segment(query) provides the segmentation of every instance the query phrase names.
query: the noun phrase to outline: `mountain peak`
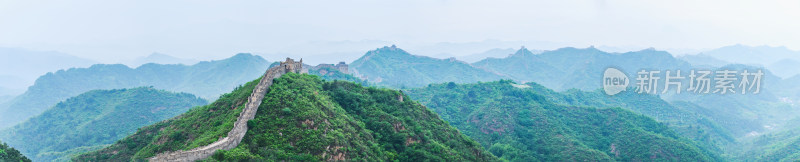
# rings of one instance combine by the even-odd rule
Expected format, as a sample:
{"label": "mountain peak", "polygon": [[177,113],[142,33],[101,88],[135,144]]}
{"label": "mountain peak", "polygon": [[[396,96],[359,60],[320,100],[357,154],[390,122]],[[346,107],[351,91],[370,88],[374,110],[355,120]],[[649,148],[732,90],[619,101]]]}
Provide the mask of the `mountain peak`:
{"label": "mountain peak", "polygon": [[589,53],[600,52],[606,53],[605,52],[598,49],[593,46],[588,46],[590,47],[583,48],[569,47],[565,47],[554,50],[554,51],[567,52],[581,52],[581,53],[585,52]]}
{"label": "mountain peak", "polygon": [[525,47],[526,46],[521,46],[519,50],[518,50],[513,54],[511,55],[514,56],[530,56],[534,54]]}
{"label": "mountain peak", "polygon": [[258,55],[254,55],[250,53],[239,53],[229,58],[223,60],[241,61],[244,60],[261,60],[266,61],[265,59]]}
{"label": "mountain peak", "polygon": [[402,49],[398,48],[397,47],[397,46],[393,44],[394,45],[388,46],[383,46],[383,47],[368,51],[363,57],[368,58],[377,55],[385,53],[389,53],[392,55],[401,55],[406,56],[404,55],[410,56],[412,55]]}
{"label": "mountain peak", "polygon": [[245,58],[250,57],[254,57],[257,56],[250,53],[238,53],[232,57],[230,58]]}

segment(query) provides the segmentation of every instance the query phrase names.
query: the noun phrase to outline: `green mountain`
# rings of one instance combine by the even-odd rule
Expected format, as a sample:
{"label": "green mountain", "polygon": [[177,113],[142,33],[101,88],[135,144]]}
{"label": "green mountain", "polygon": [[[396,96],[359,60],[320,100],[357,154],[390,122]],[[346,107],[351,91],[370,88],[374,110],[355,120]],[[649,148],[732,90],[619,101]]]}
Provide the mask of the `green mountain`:
{"label": "green mountain", "polygon": [[756,158],[760,161],[800,161],[800,136],[796,136],[788,140],[779,142],[775,142],[767,148],[766,146],[766,151],[761,150],[766,153],[765,154]]}
{"label": "green mountain", "polygon": [[[482,149],[480,145],[460,133],[437,115],[418,103],[411,100],[400,92],[392,90],[364,87],[356,83],[339,81],[323,81],[317,76],[305,74],[288,73],[274,80],[253,119],[247,125],[249,129],[238,146],[228,151],[217,151],[208,161],[234,161],[244,159],[264,159],[298,161],[346,160],[359,161],[425,161],[496,161],[496,157]],[[210,105],[194,108],[183,115],[148,126],[104,149],[78,156],[74,161],[128,161],[134,159],[144,159],[165,151],[185,150],[209,144],[226,135],[259,80],[248,83],[221,97]]]}
{"label": "green mountain", "polygon": [[178,115],[195,106],[206,104],[206,101],[188,93],[174,93],[151,88],[141,87],[142,88],[107,90],[93,90],[71,98],[59,103],[46,111],[20,124],[0,132],[0,138],[17,148],[23,153],[30,156],[34,161],[67,161],[72,154],[95,150],[108,145],[133,133],[139,128]]}
{"label": "green mountain", "polygon": [[[552,95],[551,99],[555,102],[567,105],[585,106],[601,108],[612,108],[616,107],[631,111],[651,118],[666,125],[672,130],[680,135],[693,141],[698,147],[711,152],[715,155],[723,155],[727,153],[726,150],[737,143],[738,134],[734,134],[727,125],[720,124],[716,118],[709,117],[703,110],[708,109],[692,102],[680,101],[667,102],[656,95],[639,94],[630,89],[614,96],[610,96],[599,90],[587,92],[588,91],[571,90]],[[532,83],[526,84],[535,87],[536,85]]]}
{"label": "green mountain", "polygon": [[[583,104],[575,103],[586,101],[593,97],[582,98],[580,93],[568,94],[559,94],[538,84],[516,84],[507,80],[502,81],[460,85],[453,83],[433,84],[423,88],[408,90],[408,94],[439,114],[445,120],[468,136],[480,143],[496,156],[512,161],[613,161],[707,161],[718,160],[718,156],[698,146],[693,141],[683,137],[668,126],[653,119],[618,107],[605,108],[604,104],[594,103],[594,101],[608,101],[604,99],[595,99]],[[600,105],[602,108],[590,107],[585,105]],[[641,104],[642,109],[648,108]],[[628,104],[638,102],[623,102]]]}
{"label": "green mountain", "polygon": [[0,161],[7,162],[30,162],[31,160],[27,158],[23,155],[17,150],[0,141]]}
{"label": "green mountain", "polygon": [[464,62],[453,59],[439,59],[422,56],[412,55],[401,49],[391,46],[376,49],[368,52],[363,56],[352,63],[350,67],[355,72],[356,76],[361,76],[369,81],[392,87],[420,87],[432,83],[452,82],[463,83],[471,83],[481,81],[489,81],[501,79],[500,75],[482,70],[474,67]]}
{"label": "green mountain", "polygon": [[204,61],[191,66],[179,65],[146,64],[133,69],[121,64],[109,65],[99,64],[86,68],[74,68],[66,70],[62,70],[42,76],[23,94],[5,104],[0,104],[0,128],[9,127],[44,111],[57,103],[66,99],[91,90],[100,89],[116,89],[149,86],[170,91],[191,93],[207,99],[215,99],[221,94],[229,91],[238,85],[248,81],[263,74],[269,63],[259,56],[248,54],[238,54],[230,58],[216,61]]}
{"label": "green mountain", "polygon": [[796,161],[800,160],[800,125],[800,118],[796,118],[788,122],[785,130],[779,132],[771,133],[752,138],[753,139],[747,141],[737,149],[737,160],[744,161]]}
{"label": "green mountain", "polygon": [[539,54],[534,54],[523,47],[515,53],[505,58],[489,58],[472,64],[473,66],[506,76],[511,79],[521,82],[535,82],[552,89],[563,90],[574,88],[585,90],[594,90],[602,87],[601,83],[603,71],[609,67],[615,67],[629,74],[629,78],[635,78],[634,73],[642,69],[673,70],[680,69],[686,71],[691,68],[690,64],[684,61],[676,59],[669,53],[652,49],[647,49],[639,51],[622,53],[608,53],[592,47],[581,49],[569,47],[550,51],[546,51]]}
{"label": "green mountain", "polygon": [[[591,47],[583,49],[573,48],[566,48],[538,53],[531,52],[524,48],[505,58],[487,58],[471,65],[505,78],[512,79],[519,82],[537,82],[526,85],[538,90],[552,102],[565,105],[605,108],[617,107],[647,116],[665,124],[674,132],[688,139],[703,150],[726,159],[738,157],[736,150],[753,137],[781,130],[787,120],[797,117],[799,113],[796,105],[800,100],[800,94],[795,90],[800,89],[797,77],[782,79],[772,74],[770,70],[759,67],[736,64],[728,65],[706,65],[707,61],[716,57],[701,55],[705,60],[696,57],[677,59],[667,52],[650,49],[621,53],[608,53]],[[687,76],[690,70],[738,70],[747,69],[751,71],[762,69],[765,74],[760,94],[734,95],[701,95],[685,93],[679,94],[670,93],[655,95],[644,95],[633,93],[631,89],[615,96],[609,96],[595,90],[602,87],[600,80],[604,69],[612,67],[622,70],[633,80],[638,70],[661,70],[663,75],[663,70],[683,70],[683,76]],[[383,75],[396,73],[411,77],[394,77],[408,82],[431,83],[418,76],[409,68],[383,68],[396,65],[384,62],[364,69],[383,69],[373,75]],[[451,71],[434,68],[414,67],[414,71],[424,71],[428,73],[437,73],[447,71],[448,75],[471,76],[469,71]],[[393,62],[405,66],[415,66],[416,58],[407,58],[397,54]],[[368,81],[375,82],[375,78],[362,74]],[[474,83],[478,81],[452,81],[456,83]],[[443,83],[448,81],[437,80],[432,83]],[[564,92],[550,92],[549,88]],[[683,81],[684,88],[689,82]],[[368,54],[364,58],[375,57]],[[685,60],[696,63],[694,66]]]}
{"label": "green mountain", "polygon": [[[800,101],[796,91],[800,85],[796,83],[796,78],[782,79],[772,74],[769,70],[759,67],[736,64],[717,67],[703,65],[693,66],[686,62],[675,58],[668,53],[651,49],[622,53],[608,53],[590,47],[585,49],[566,48],[534,54],[523,48],[509,57],[500,59],[486,59],[471,65],[504,74],[517,81],[533,81],[552,89],[566,90],[565,94],[574,95],[571,101],[556,101],[572,105],[580,105],[596,107],[619,107],[636,112],[666,123],[675,131],[700,143],[710,150],[721,153],[736,147],[739,138],[762,134],[797,116],[799,110],[791,104]],[[657,96],[643,98],[638,95],[630,95],[627,91],[620,95],[628,97],[613,97],[597,92],[588,93],[569,89],[574,88],[591,91],[602,87],[600,82],[603,72],[608,67],[615,67],[627,73],[632,81],[635,77],[634,73],[642,69],[653,70],[664,70],[681,70],[687,74],[691,69],[702,70],[750,70],[763,69],[765,74],[762,80],[761,93],[756,95],[750,94],[720,95],[674,94],[670,93]],[[691,129],[702,129],[703,133],[691,133],[699,131]],[[705,60],[693,60],[701,63]],[[685,81],[684,86],[689,84]]]}

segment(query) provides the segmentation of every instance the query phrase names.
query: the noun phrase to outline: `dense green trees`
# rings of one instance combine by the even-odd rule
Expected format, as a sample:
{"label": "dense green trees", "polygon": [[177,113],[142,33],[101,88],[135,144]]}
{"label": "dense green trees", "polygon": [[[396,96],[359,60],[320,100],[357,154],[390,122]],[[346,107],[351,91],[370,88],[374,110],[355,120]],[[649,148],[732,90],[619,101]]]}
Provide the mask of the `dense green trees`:
{"label": "dense green trees", "polygon": [[604,161],[608,160],[631,161],[671,160],[692,161],[716,161],[716,156],[698,147],[691,141],[682,137],[667,126],[648,117],[618,108],[596,108],[570,104],[563,100],[583,100],[572,95],[560,94],[535,84],[520,85],[508,80],[497,81],[497,82],[457,85],[449,83],[433,84],[423,88],[408,90],[408,94],[438,113],[451,124],[481,144],[496,156],[512,161]]}
{"label": "dense green trees", "polygon": [[8,146],[8,145],[0,141],[0,161],[7,162],[30,162],[31,160],[27,158],[23,155],[17,150]]}
{"label": "dense green trees", "polygon": [[800,118],[797,118],[786,123],[786,127],[780,131],[762,135],[745,140],[740,146],[732,151],[736,154],[735,159],[742,161],[796,161],[800,160]]}
{"label": "dense green trees", "polygon": [[68,99],[47,110],[43,113],[15,126],[0,132],[0,138],[12,145],[36,161],[66,161],[74,154],[101,148],[135,132],[137,128],[151,124],[180,114],[194,106],[206,104],[206,101],[188,93],[174,93],[147,87],[139,88],[107,90],[93,90]]}
{"label": "dense green trees", "polygon": [[259,81],[255,80],[238,87],[230,93],[224,94],[214,102],[208,105],[195,107],[180,115],[173,118],[140,128],[133,134],[118,141],[111,145],[100,150],[81,155],[73,159],[75,161],[119,161],[142,160],[162,152],[189,149],[206,145],[212,143],[220,138],[227,136],[228,131],[232,129],[233,125],[252,91]]}
{"label": "dense green trees", "polygon": [[[254,119],[248,122],[249,130],[238,147],[227,151],[218,151],[207,161],[234,161],[247,159],[305,161],[339,160],[368,161],[425,161],[493,161],[497,158],[444,121],[434,113],[418,103],[408,99],[400,101],[399,96],[407,97],[399,91],[366,87],[352,82],[336,81],[322,81],[319,77],[306,74],[288,73],[276,79],[264,99]],[[238,112],[244,104],[255,83],[251,82],[207,106],[196,108],[176,118],[143,128],[136,133],[102,150],[77,157],[75,161],[115,161],[147,158],[161,152],[182,149],[188,149],[212,142],[224,135],[205,136],[200,132],[226,132],[231,129],[228,122],[204,122],[208,120],[234,121],[236,116],[221,115],[218,113]]]}
{"label": "dense green trees", "polygon": [[[349,82],[322,82],[313,76],[290,74],[276,80],[264,101],[255,120],[250,123],[253,129],[249,131],[239,148],[247,148],[251,154],[268,159],[283,160],[299,160],[307,158],[321,160],[342,159],[360,161],[392,160],[411,161],[427,160],[442,161],[482,161],[494,159],[492,155],[482,150],[480,146],[451,127],[428,109],[410,100],[400,101],[398,97],[404,95],[397,91],[365,87]],[[288,108],[291,112],[283,111]]]}

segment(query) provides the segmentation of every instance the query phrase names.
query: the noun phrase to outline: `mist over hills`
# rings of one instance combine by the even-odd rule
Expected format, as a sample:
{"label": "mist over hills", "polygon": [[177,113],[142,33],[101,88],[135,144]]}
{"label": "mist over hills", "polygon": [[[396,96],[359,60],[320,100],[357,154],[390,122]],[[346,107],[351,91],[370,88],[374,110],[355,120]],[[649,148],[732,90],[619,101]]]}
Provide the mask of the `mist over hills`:
{"label": "mist over hills", "polygon": [[506,49],[498,48],[494,48],[484,52],[471,54],[470,55],[460,56],[456,56],[457,59],[462,60],[469,63],[473,63],[484,59],[491,58],[503,58],[507,57],[515,52],[516,50],[512,48],[504,48]]}
{"label": "mist over hills", "polygon": [[800,0],[738,1],[672,1],[594,0],[572,1],[481,0],[341,1],[264,1],[252,0],[214,1],[104,0],[48,1],[0,0],[0,144],[0,162],[54,161],[97,162],[185,161],[210,162],[294,161],[413,162],[596,162],[664,162],[800,162],[800,29]]}
{"label": "mist over hills", "polygon": [[696,67],[709,67],[707,68],[719,67],[724,66],[731,63],[721,60],[707,55],[697,54],[699,55],[686,55],[675,57],[677,58],[687,62],[691,64]]}
{"label": "mist over hills", "polygon": [[[770,159],[793,159],[799,155],[785,153],[796,150],[792,122],[800,113],[797,104],[800,99],[800,75],[780,77],[773,69],[789,74],[795,62],[789,58],[779,59],[773,65],[751,64],[737,64],[737,60],[730,61],[707,54],[675,56],[665,51],[650,49],[618,53],[604,51],[593,47],[585,48],[568,47],[545,51],[497,48],[467,56],[478,61],[470,63],[454,58],[445,59],[416,55],[395,46],[385,46],[365,53],[350,65],[350,75],[331,68],[309,69],[309,73],[325,80],[353,81],[361,85],[401,89],[430,109],[495,155],[505,160],[516,159],[562,159],[553,155],[561,155],[581,159],[613,159],[617,160],[646,159],[632,155],[653,153],[642,147],[623,149],[619,142],[640,143],[648,136],[666,137],[651,142],[673,149],[667,152],[691,155],[691,159],[703,161]],[[246,81],[244,73],[260,74],[270,63],[258,56],[241,54],[225,60],[201,63],[192,66],[147,64],[134,69],[121,65],[96,65],[91,67],[66,70],[46,75],[24,95],[5,103],[5,107],[26,107],[23,96],[42,98],[57,98],[37,89],[45,89],[65,91],[86,91],[97,87],[87,86],[80,90],[55,87],[82,87],[87,81],[100,80],[89,84],[111,84],[116,86],[149,85],[162,89],[192,93],[205,98],[215,97],[210,91],[236,79]],[[597,90],[602,87],[602,71],[609,67],[619,68],[633,80],[638,70],[680,70],[687,72],[692,69],[723,70],[762,69],[765,74],[760,95],[735,95],[657,94],[637,94],[630,90],[614,96],[608,96]],[[284,159],[308,158],[309,156],[294,153],[262,152],[262,137],[252,136],[250,145],[217,155],[218,159],[242,158],[237,155],[253,158],[257,156]],[[143,150],[124,150],[120,144],[110,148],[119,151],[131,151],[152,156],[155,147],[159,150],[196,147],[217,138],[205,135],[200,139],[173,146],[163,147],[150,144],[141,146]],[[559,122],[541,125],[551,130],[531,130],[526,123],[528,119],[507,119],[508,115],[531,114],[530,110],[547,115],[536,119]],[[560,147],[550,136],[554,133],[569,136],[564,138],[578,145],[572,148],[577,152],[549,152]],[[636,136],[622,136],[616,132],[607,132],[593,135],[577,133],[573,130],[599,130],[603,129],[634,130]],[[529,133],[536,132],[538,141],[549,143],[545,145],[522,146],[520,139],[531,138],[521,131]],[[601,120],[638,124],[596,125],[579,125]],[[660,159],[689,158],[685,156],[653,154]],[[148,136],[136,135],[126,142],[155,139]],[[514,134],[492,135],[501,128]],[[225,112],[222,117],[208,120],[218,121],[236,112]],[[141,155],[126,155],[120,158],[146,158]],[[106,152],[89,156],[96,159],[105,156]],[[755,47],[743,46],[749,51],[760,51]],[[328,55],[323,60],[343,59]],[[180,134],[177,140],[194,135]],[[243,69],[255,69],[250,72],[238,73]],[[480,96],[478,90],[483,94],[498,94],[493,96]],[[628,138],[633,141],[619,141],[618,138]],[[728,49],[720,53],[728,53],[737,51]],[[259,122],[269,123],[274,121],[264,119]],[[738,149],[750,145],[754,149]],[[124,80],[134,80],[140,83],[129,83]],[[256,134],[274,131],[267,129]],[[612,140],[594,140],[599,137]],[[225,124],[213,126],[215,130]],[[54,84],[62,82],[73,84]],[[70,96],[64,93],[59,96]]]}
{"label": "mist over hills", "polygon": [[709,56],[726,62],[744,64],[767,67],[771,69],[777,75],[783,78],[787,78],[795,75],[800,74],[800,63],[800,51],[794,51],[789,49],[784,46],[775,47],[769,46],[750,46],[738,44],[737,45],[727,46],[700,53],[699,55]]}
{"label": "mist over hills", "polygon": [[792,59],[783,59],[768,65],[766,65],[767,68],[774,72],[774,74],[781,77],[782,78],[788,78],[800,75],[800,61]]}
{"label": "mist over hills", "polygon": [[[24,91],[29,86],[33,84],[36,79],[43,74],[61,69],[88,67],[99,62],[74,56],[68,54],[52,51],[36,51],[17,48],[4,48],[0,47],[0,95],[5,95],[18,94]],[[10,94],[8,91],[3,90],[3,88],[13,90]]]}
{"label": "mist over hills", "polygon": [[125,61],[121,63],[124,64],[130,67],[138,67],[144,64],[152,63],[157,64],[174,64],[191,65],[196,63],[200,61],[193,59],[186,59],[174,57],[166,54],[158,53],[153,53],[149,55],[144,57],[139,57],[133,60]]}
{"label": "mist over hills", "polygon": [[[487,58],[472,64],[469,71],[455,71],[465,76],[473,75],[477,72],[489,72],[503,78],[510,79],[520,82],[530,82],[578,96],[584,96],[560,102],[580,105],[604,107],[622,107],[648,116],[658,121],[666,123],[675,131],[699,143],[699,147],[710,150],[716,154],[729,154],[731,149],[749,141],[750,137],[769,135],[778,131],[777,127],[787,126],[787,121],[798,116],[796,104],[799,99],[797,91],[800,84],[795,81],[797,77],[783,79],[773,74],[769,68],[739,64],[732,64],[708,55],[687,55],[678,58],[667,52],[650,49],[620,53],[609,53],[591,47],[583,49],[568,47],[536,54],[524,48],[505,58]],[[607,99],[597,102],[590,101],[610,97],[600,93],[593,94],[579,91],[592,91],[601,88],[602,71],[608,67],[615,67],[627,73],[629,78],[636,78],[635,72],[643,69],[652,70],[681,70],[685,72],[692,70],[732,70],[741,71],[745,69],[752,71],[761,70],[765,73],[762,79],[761,94],[729,95],[677,94],[669,93],[650,99],[636,99],[625,101],[613,101],[617,99]],[[647,100],[657,100],[654,105],[670,105],[668,106],[643,106],[651,109],[638,109],[630,105],[647,105]],[[361,74],[363,78],[378,76],[382,77],[395,71],[389,70],[381,73]],[[366,69],[393,69],[390,64],[373,64],[379,68],[371,67]],[[431,83],[462,82],[450,80],[435,80]],[[428,68],[426,73],[436,73],[436,68]],[[400,57],[388,58],[384,59],[405,59]],[[636,95],[634,93],[626,92],[622,94]],[[726,156],[726,158],[733,158],[736,156]],[[418,78],[411,77],[399,79]],[[357,71],[359,66],[354,67]],[[575,88],[580,90],[569,90]]]}
{"label": "mist over hills", "polygon": [[800,60],[800,51],[793,51],[783,46],[775,47],[763,45],[761,46],[750,46],[739,44],[727,46],[703,52],[699,53],[701,54],[717,58],[724,61],[745,64],[754,64],[767,65],[779,61],[783,59],[787,59]]}
{"label": "mist over hills", "polygon": [[351,68],[356,72],[355,74],[370,81],[396,87],[418,87],[433,83],[451,82],[466,83],[497,80],[502,78],[515,80],[521,82],[535,82],[557,90],[576,88],[586,90],[593,90],[602,87],[600,80],[602,71],[609,67],[616,67],[629,73],[642,69],[667,69],[674,70],[678,69],[687,70],[691,68],[691,64],[675,58],[667,52],[651,49],[622,53],[607,53],[592,47],[582,49],[569,47],[535,54],[524,47],[506,57],[498,58],[486,58],[480,61],[470,64],[454,59],[438,59],[422,56],[414,55],[393,46],[380,48],[369,52],[351,64]]}
{"label": "mist over hills", "polygon": [[[592,47],[583,49],[567,47],[551,51],[546,51],[539,54],[534,54],[525,48],[522,48],[512,55],[506,58],[494,59],[490,58],[474,63],[474,66],[497,73],[506,74],[512,79],[522,82],[535,82],[557,90],[563,90],[572,88],[576,88],[584,90],[593,90],[602,87],[601,83],[602,73],[607,67],[615,67],[630,74],[641,69],[668,69],[672,70],[681,69],[689,69],[691,65],[685,62],[675,59],[669,53],[652,49],[622,53],[610,53],[604,52]],[[631,78],[636,78],[631,75]]]}
{"label": "mist over hills", "polygon": [[121,64],[108,65],[104,64],[97,64],[87,68],[75,68],[49,73],[39,78],[33,86],[29,87],[27,91],[4,104],[0,104],[0,114],[0,128],[11,126],[39,113],[65,99],[90,90],[101,89],[113,89],[151,86],[155,88],[178,92],[187,92],[206,99],[215,99],[221,94],[249,80],[262,74],[267,68],[269,63],[261,57],[249,54],[238,54],[228,59],[213,61],[204,61],[190,66],[186,65],[174,65],[146,64],[133,69]]}

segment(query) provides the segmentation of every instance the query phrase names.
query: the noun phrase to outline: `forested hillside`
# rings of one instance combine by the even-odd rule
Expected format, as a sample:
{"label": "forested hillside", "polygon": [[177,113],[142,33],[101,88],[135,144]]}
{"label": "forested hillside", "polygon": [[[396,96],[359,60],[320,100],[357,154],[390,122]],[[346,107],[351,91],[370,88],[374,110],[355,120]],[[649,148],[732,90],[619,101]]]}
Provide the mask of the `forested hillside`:
{"label": "forested hillside", "polygon": [[11,147],[10,147],[1,141],[0,142],[0,161],[7,162],[30,162],[31,160],[27,158],[23,155],[17,150]]}
{"label": "forested hillside", "polygon": [[35,161],[67,161],[72,155],[101,148],[106,146],[135,132],[138,128],[176,116],[195,106],[206,104],[206,101],[188,93],[174,93],[147,87],[139,88],[107,90],[93,90],[68,99],[40,114],[20,124],[0,132],[0,139],[15,147]]}
{"label": "forested hillside", "polygon": [[788,122],[785,130],[784,131],[768,134],[756,137],[751,140],[745,142],[740,148],[736,149],[737,160],[745,161],[749,160],[766,161],[796,161],[800,160],[800,117]]}
{"label": "forested hillside", "polygon": [[[288,73],[274,81],[257,112],[256,117],[248,123],[249,130],[239,146],[229,151],[220,151],[207,160],[216,161],[230,161],[242,159],[307,160],[320,161],[324,160],[411,161],[427,160],[440,161],[490,161],[497,160],[495,156],[483,150],[481,146],[450,126],[433,112],[413,101],[398,91],[365,87],[351,82],[323,81],[316,76],[304,74]],[[160,152],[192,148],[208,144],[225,135],[235,120],[235,116],[243,107],[256,82],[251,82],[218,99],[210,105],[196,108],[178,117],[143,128],[136,133],[104,149],[76,157],[75,161],[123,161],[148,158]]]}
{"label": "forested hillside", "polygon": [[507,80],[493,82],[461,85],[452,83],[434,84],[423,88],[408,90],[408,94],[436,112],[451,124],[481,144],[496,156],[513,161],[593,161],[597,160],[638,161],[656,161],[663,160],[686,161],[706,161],[721,160],[715,154],[699,147],[692,141],[671,130],[669,126],[658,122],[646,116],[637,114],[625,109],[615,108],[599,108],[565,104],[558,99],[570,95],[553,95],[551,90],[533,85],[516,84]]}

